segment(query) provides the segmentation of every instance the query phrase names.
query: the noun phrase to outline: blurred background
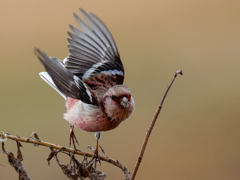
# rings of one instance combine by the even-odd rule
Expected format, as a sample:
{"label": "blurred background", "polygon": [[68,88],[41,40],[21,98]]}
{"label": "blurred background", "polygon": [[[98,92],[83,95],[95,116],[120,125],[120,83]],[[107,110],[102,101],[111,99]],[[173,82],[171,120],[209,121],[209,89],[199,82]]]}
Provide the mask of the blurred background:
{"label": "blurred background", "polygon": [[[103,133],[100,143],[108,156],[123,163],[132,171],[136,161],[147,129],[165,90],[176,70],[183,69],[184,76],[179,76],[171,89],[152,134],[136,179],[187,180],[236,180],[240,179],[240,92],[239,72],[240,66],[240,2],[235,0],[180,0],[172,0],[168,1],[158,0],[123,0],[119,1],[107,0],[73,0],[67,1],[41,0],[28,0],[22,1],[13,0],[9,1],[1,1],[0,10],[0,105],[0,110],[1,131],[25,137],[30,137],[32,131],[37,132],[41,140],[55,143],[61,145],[68,146],[69,125],[62,117],[66,110],[63,98],[44,82],[40,78],[38,73],[45,70],[33,53],[33,47],[39,47],[49,55],[63,60],[68,54],[67,43],[67,33],[69,24],[77,25],[72,15],[73,11],[79,14],[78,7],[92,12],[102,19],[111,31],[119,49],[126,73],[125,84],[130,87],[136,103],[136,109],[133,115],[115,130]],[[63,174],[54,159],[48,167],[46,158],[51,150],[23,143],[24,164],[33,180],[48,179],[67,179]],[[0,175],[0,179],[17,179],[18,175],[8,163],[6,155],[0,154]],[[76,129],[76,134],[80,143],[79,149],[86,151],[87,145],[95,146],[94,133],[89,133]],[[119,169],[103,162],[100,169],[109,175],[106,179],[122,180],[125,176]],[[16,146],[14,141],[8,140],[5,144],[6,149],[16,154]],[[68,163],[67,157],[59,156],[63,163]]]}

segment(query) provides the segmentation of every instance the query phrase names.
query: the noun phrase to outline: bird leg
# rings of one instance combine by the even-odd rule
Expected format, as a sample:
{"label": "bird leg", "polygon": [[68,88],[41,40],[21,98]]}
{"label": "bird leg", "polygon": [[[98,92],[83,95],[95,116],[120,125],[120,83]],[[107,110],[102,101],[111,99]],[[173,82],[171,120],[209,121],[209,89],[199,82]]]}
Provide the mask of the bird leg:
{"label": "bird leg", "polygon": [[94,155],[98,157],[98,152],[99,140],[101,137],[101,132],[96,132],[95,135],[96,141],[97,139],[96,144],[96,148],[94,152]]}
{"label": "bird leg", "polygon": [[90,162],[94,160],[95,160],[95,168],[96,170],[96,165],[98,161],[100,163],[99,153],[98,152],[99,140],[101,137],[101,132],[96,132],[95,135],[96,141],[97,139],[96,144],[96,148],[95,149],[91,147],[88,148],[92,149],[93,153],[93,156]]}
{"label": "bird leg", "polygon": [[75,150],[77,150],[75,142],[79,145],[76,137],[74,131],[74,125],[70,124],[70,134],[69,147],[71,146],[71,142],[72,143]]}

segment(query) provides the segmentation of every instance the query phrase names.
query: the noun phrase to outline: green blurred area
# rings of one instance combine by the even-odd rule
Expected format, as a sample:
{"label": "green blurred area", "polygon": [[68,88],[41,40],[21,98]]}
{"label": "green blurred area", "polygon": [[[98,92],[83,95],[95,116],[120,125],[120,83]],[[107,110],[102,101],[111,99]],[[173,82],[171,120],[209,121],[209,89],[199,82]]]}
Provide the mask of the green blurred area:
{"label": "green blurred area", "polygon": [[[1,87],[0,92],[0,112],[1,126],[0,130],[25,137],[30,137],[32,131],[37,132],[42,140],[68,146],[68,124],[62,117],[65,110],[64,100],[44,82],[39,78],[38,73],[45,70],[33,53],[33,48],[37,46],[49,55],[63,60],[68,54],[67,39],[68,24],[77,25],[71,13],[78,12],[78,6],[92,12],[102,19],[111,31],[119,48],[120,54],[126,70],[125,84],[130,87],[136,103],[136,110],[132,116],[115,130],[103,133],[100,143],[108,156],[125,164],[132,172],[146,131],[165,90],[176,70],[183,69],[184,76],[178,77],[166,100],[161,114],[154,129],[136,179],[187,180],[236,180],[240,179],[240,143],[240,113],[239,109],[240,91],[239,75],[240,61],[240,2],[232,0],[212,1],[197,0],[193,1],[187,0],[179,1],[175,0],[167,1],[160,0],[140,1],[85,0],[59,1],[47,0],[21,1],[1,1],[0,10],[0,81]],[[33,146],[29,144],[23,144],[24,165],[33,179],[66,179],[53,159],[50,168],[47,164],[46,158],[51,151],[46,148]],[[8,163],[5,155],[0,154],[0,163],[6,167],[0,166],[0,179],[18,179],[17,174]],[[79,149],[86,150],[87,145],[95,146],[94,134],[76,130],[79,142]],[[103,162],[100,169],[109,175],[107,179],[121,180],[125,178],[119,169]],[[15,142],[9,140],[5,144],[6,149],[16,153]],[[67,157],[61,156],[63,162],[68,163]]]}

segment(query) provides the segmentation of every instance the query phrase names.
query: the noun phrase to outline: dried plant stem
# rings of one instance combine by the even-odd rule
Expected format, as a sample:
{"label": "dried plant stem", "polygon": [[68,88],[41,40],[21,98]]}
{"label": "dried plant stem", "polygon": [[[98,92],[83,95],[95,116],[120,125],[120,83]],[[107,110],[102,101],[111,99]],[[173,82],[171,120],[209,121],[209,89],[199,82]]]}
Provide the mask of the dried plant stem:
{"label": "dried plant stem", "polygon": [[[74,151],[74,149],[62,146],[47,142],[39,140],[40,139],[30,137],[30,138],[21,137],[0,131],[0,138],[3,139],[9,139],[18,141],[26,143],[31,143],[31,144],[43,146],[62,151],[63,152],[68,152],[70,153]],[[119,168],[123,171],[125,175],[125,179],[128,180],[130,179],[130,172],[126,166],[122,164],[118,161],[110,158],[99,155],[99,158],[103,161],[107,162],[118,167]],[[74,154],[75,154],[87,157],[92,157],[95,155],[92,153],[90,153],[78,150],[77,151],[75,150]]]}
{"label": "dried plant stem", "polygon": [[150,125],[150,126],[146,132],[145,139],[144,139],[142,147],[137,161],[135,166],[134,171],[132,175],[131,180],[134,180],[136,175],[141,162],[147,145],[148,141],[154,126],[159,114],[160,114],[160,112],[162,108],[164,101],[172,85],[175,80],[175,79],[179,73],[180,74],[183,75],[181,70],[177,70],[179,71],[176,71],[174,76],[171,82],[168,86],[163,97],[161,102],[159,106],[158,107],[157,111],[156,111],[152,121]]}

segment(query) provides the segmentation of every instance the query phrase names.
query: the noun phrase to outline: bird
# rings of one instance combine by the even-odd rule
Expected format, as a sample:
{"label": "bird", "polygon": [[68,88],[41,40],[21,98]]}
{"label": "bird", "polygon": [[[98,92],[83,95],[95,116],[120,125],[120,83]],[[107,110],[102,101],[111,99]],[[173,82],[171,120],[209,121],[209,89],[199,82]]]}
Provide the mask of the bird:
{"label": "bird", "polygon": [[77,144],[78,142],[74,132],[74,127],[89,132],[96,132],[95,136],[97,140],[97,144],[94,153],[98,157],[98,141],[101,136],[101,132],[112,130],[119,126],[120,123],[129,118],[135,108],[135,103],[129,88],[123,84],[124,80],[124,68],[115,42],[110,32],[106,26],[97,16],[90,12],[86,12],[81,8],[79,8],[83,18],[81,19],[75,12],[73,15],[81,29],[79,29],[71,25],[69,25],[72,32],[67,32],[69,36],[67,39],[69,53],[67,57],[62,61],[54,57],[49,57],[48,55],[38,48],[34,48],[34,52],[47,71],[47,72],[39,72],[40,77],[62,96],[65,99],[66,111],[63,118],[70,123],[70,135],[69,146],[71,146],[71,141],[76,151],[75,140]]}

